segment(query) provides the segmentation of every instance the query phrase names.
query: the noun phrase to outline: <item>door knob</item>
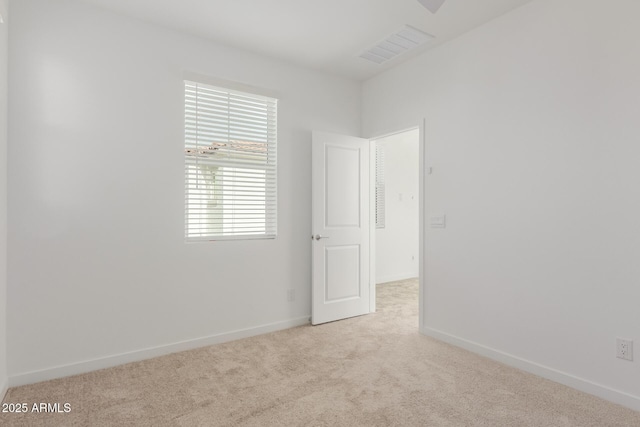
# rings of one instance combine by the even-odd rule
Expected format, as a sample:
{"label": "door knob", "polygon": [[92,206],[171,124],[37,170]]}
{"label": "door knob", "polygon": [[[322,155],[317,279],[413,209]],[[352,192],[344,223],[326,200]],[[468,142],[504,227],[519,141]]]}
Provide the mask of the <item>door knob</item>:
{"label": "door knob", "polygon": [[312,236],[312,239],[316,239],[314,240],[319,241],[321,239],[328,238],[330,238],[326,236],[322,236],[318,234],[314,235],[316,236]]}

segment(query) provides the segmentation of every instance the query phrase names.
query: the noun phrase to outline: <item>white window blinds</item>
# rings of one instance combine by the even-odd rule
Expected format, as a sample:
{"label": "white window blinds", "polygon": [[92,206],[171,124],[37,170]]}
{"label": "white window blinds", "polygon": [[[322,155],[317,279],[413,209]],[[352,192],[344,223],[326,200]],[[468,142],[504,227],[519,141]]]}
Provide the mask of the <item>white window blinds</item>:
{"label": "white window blinds", "polygon": [[277,231],[276,151],[277,135],[277,99],[225,89],[185,80],[185,137],[186,237],[187,241],[258,238],[274,238]]}

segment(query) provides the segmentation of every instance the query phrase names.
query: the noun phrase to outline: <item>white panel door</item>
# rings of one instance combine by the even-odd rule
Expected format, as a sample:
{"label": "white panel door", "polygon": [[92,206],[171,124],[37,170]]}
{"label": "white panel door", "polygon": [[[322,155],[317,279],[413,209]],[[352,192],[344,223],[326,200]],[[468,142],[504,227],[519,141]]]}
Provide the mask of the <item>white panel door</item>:
{"label": "white panel door", "polygon": [[369,282],[369,223],[370,219],[369,192],[369,141],[364,139],[322,132],[313,132],[312,139],[312,298],[312,324],[319,324],[370,313]]}

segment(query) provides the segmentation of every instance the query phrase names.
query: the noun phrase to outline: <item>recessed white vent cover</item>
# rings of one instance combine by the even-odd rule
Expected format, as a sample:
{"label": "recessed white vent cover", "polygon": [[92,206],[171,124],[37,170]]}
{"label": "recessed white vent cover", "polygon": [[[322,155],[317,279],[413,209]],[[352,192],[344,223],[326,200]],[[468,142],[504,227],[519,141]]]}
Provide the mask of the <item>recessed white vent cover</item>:
{"label": "recessed white vent cover", "polygon": [[386,38],[375,45],[367,49],[358,56],[378,64],[384,63],[397,56],[415,48],[435,38],[434,36],[407,25],[398,31],[390,35]]}

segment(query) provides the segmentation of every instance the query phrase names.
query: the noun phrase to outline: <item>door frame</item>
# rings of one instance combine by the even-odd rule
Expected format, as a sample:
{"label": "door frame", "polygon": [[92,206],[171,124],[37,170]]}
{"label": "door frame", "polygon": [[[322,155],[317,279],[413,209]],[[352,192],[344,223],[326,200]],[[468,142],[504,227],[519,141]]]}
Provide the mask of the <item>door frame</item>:
{"label": "door frame", "polygon": [[375,199],[375,150],[373,146],[375,140],[418,129],[419,131],[419,162],[418,166],[419,170],[418,202],[419,210],[419,246],[418,251],[419,273],[419,323],[418,327],[420,332],[424,331],[426,285],[425,278],[425,242],[426,238],[425,234],[426,230],[425,224],[426,208],[426,185],[425,180],[426,176],[425,167],[426,146],[425,133],[426,120],[422,119],[417,125],[415,124],[404,127],[399,127],[398,130],[391,131],[369,138],[370,144],[370,230],[370,310],[373,314],[376,310],[376,248]]}

